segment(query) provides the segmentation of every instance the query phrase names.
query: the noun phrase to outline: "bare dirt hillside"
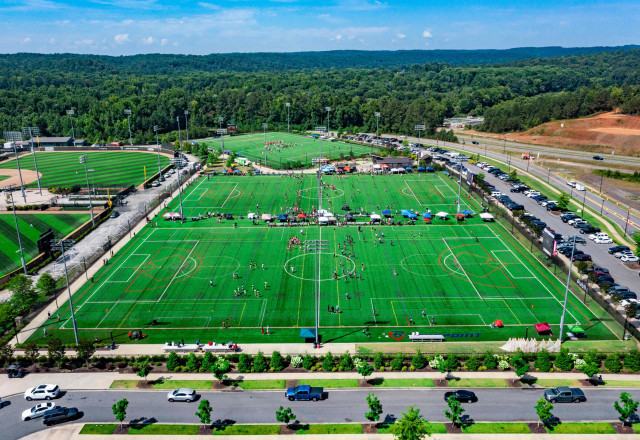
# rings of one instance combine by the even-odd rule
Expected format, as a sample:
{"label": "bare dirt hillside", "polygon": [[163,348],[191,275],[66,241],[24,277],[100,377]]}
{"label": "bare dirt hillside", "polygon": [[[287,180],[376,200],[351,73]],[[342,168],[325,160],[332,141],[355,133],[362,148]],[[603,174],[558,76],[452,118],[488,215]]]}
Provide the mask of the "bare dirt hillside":
{"label": "bare dirt hillside", "polygon": [[[593,152],[609,154],[613,151],[617,154],[640,156],[640,116],[630,116],[610,112],[587,118],[558,121],[546,123],[522,133],[510,133],[506,135],[507,139],[526,143],[546,145]],[[478,135],[487,136],[483,132]],[[501,140],[504,135],[498,136]]]}

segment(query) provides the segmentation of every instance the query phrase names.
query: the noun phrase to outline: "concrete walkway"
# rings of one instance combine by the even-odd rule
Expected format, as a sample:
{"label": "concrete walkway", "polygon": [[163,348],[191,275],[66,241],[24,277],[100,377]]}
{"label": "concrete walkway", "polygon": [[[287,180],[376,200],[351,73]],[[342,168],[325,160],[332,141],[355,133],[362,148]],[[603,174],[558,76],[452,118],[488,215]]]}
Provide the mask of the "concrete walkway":
{"label": "concrete walkway", "polygon": [[[607,435],[585,434],[566,435],[550,434],[434,434],[430,438],[436,440],[467,440],[471,438],[475,440],[537,440],[554,438],[555,439],[588,440],[608,440],[639,439],[640,435],[611,434]],[[54,427],[22,438],[25,440],[131,440],[131,435],[78,435],[83,424],[73,424]],[[347,434],[315,435],[311,434],[303,437],[309,440],[392,440],[393,436],[389,434]],[[235,436],[217,435],[216,439],[227,440],[279,440],[290,436],[281,436],[273,435],[257,436],[241,435]],[[194,440],[194,436],[177,435],[173,436],[143,435],[138,435],[134,438],[141,440],[157,440],[161,438],[169,438],[173,440]]]}

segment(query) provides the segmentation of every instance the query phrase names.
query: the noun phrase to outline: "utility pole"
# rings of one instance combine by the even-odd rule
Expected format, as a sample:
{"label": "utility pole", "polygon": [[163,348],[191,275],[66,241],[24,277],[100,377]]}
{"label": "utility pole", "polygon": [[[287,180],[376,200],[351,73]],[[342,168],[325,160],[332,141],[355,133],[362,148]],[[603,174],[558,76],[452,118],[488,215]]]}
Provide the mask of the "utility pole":
{"label": "utility pole", "polygon": [[179,116],[177,116],[176,119],[178,125],[179,135],[179,150],[181,151],[182,144],[181,143],[181,133],[180,129]]}
{"label": "utility pole", "polygon": [[[181,165],[183,160],[182,157],[178,157],[180,158],[175,158],[171,159],[171,163],[178,168],[178,174],[179,194],[180,210],[181,222],[184,222],[183,217],[182,193],[181,188],[181,182],[180,177],[181,173],[180,166]],[[180,149],[180,156],[182,156],[182,152]]]}
{"label": "utility pole", "polygon": [[66,262],[65,250],[72,248],[75,243],[75,240],[52,240],[51,250],[60,250],[62,253],[62,258],[64,266],[66,282],[69,298],[69,307],[71,311],[72,320],[73,324],[76,347],[78,344],[78,332],[77,323],[75,317],[75,311],[73,305],[70,287]]}
{"label": "utility pole", "polygon": [[86,154],[81,156],[80,156],[79,160],[81,164],[85,164],[85,171],[86,179],[88,190],[90,206],[90,209],[92,224],[95,229],[95,225],[96,226],[94,217],[92,201],[90,188],[89,185],[88,173],[87,166],[88,158]]}
{"label": "utility pole", "polygon": [[379,112],[375,112],[374,115],[376,118],[376,141],[378,141],[379,137],[379,120],[381,113]]}

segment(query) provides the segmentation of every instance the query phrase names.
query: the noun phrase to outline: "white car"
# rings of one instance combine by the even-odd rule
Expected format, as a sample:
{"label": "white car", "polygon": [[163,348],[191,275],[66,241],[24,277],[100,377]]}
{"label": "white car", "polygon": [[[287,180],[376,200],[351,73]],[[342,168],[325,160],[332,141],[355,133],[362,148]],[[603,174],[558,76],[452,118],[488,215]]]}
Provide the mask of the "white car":
{"label": "white car", "polygon": [[169,402],[180,401],[193,402],[196,398],[196,393],[194,389],[181,388],[176,390],[170,391],[167,395],[167,399]]}
{"label": "white car", "polygon": [[633,252],[629,251],[624,251],[620,252],[614,253],[614,257],[620,259],[624,256],[626,256],[630,257],[635,256]]}
{"label": "white car", "polygon": [[550,204],[557,204],[558,202],[554,200],[547,200],[543,202],[542,201],[541,206],[545,207]]}
{"label": "white car", "polygon": [[54,408],[56,404],[52,402],[44,402],[22,412],[22,420],[25,421],[40,417],[44,414],[44,412]]}
{"label": "white car", "polygon": [[605,238],[609,238],[608,234],[606,233],[600,232],[598,233],[591,234],[587,237],[591,240],[594,240],[598,238],[601,239]]}
{"label": "white car", "polygon": [[577,187],[576,186],[576,182],[572,180],[570,181],[566,181],[567,185],[573,188]]}
{"label": "white car", "polygon": [[640,259],[640,258],[634,255],[624,255],[621,257],[621,261],[624,262],[638,262]]}
{"label": "white car", "polygon": [[569,225],[573,225],[575,223],[579,221],[583,221],[583,219],[579,218],[574,218],[576,219],[572,219],[567,222]]}
{"label": "white car", "polygon": [[635,299],[631,298],[629,299],[624,299],[619,302],[619,304],[621,307],[626,309],[626,307],[633,303],[638,304],[639,304],[639,301]]}
{"label": "white car", "polygon": [[60,392],[60,388],[56,385],[52,384],[45,384],[35,387],[31,388],[25,391],[24,396],[27,401],[38,400],[50,400],[58,396]]}
{"label": "white car", "polygon": [[597,244],[612,244],[613,242],[614,241],[610,238],[608,237],[597,237],[592,241]]}

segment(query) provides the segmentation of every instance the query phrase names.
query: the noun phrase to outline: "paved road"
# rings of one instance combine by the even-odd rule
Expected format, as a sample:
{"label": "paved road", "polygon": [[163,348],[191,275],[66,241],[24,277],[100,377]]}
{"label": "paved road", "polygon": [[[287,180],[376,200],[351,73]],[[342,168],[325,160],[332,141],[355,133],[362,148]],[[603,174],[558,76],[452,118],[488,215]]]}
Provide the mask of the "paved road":
{"label": "paved road", "polygon": [[[639,284],[639,279],[637,270],[632,270],[628,268],[612,255],[608,254],[607,249],[615,244],[595,244],[593,241],[589,240],[587,235],[580,234],[578,230],[567,224],[563,223],[559,216],[547,211],[545,207],[538,205],[537,202],[520,193],[510,193],[511,186],[492,175],[487,173],[485,179],[496,187],[497,190],[507,195],[517,202],[523,205],[526,211],[531,213],[542,220],[557,233],[564,235],[582,235],[587,241],[587,245],[578,245],[577,248],[592,256],[594,263],[609,269],[616,282],[633,290],[640,294],[637,288]],[[482,170],[474,165],[467,166],[474,172],[481,172]],[[634,320],[635,325],[639,324]]]}
{"label": "paved road", "polygon": [[[213,408],[213,420],[232,420],[238,423],[275,423],[275,412],[281,405],[291,407],[301,423],[365,423],[366,395],[372,391],[364,389],[329,390],[329,400],[321,402],[289,402],[285,400],[282,391],[224,392],[205,392],[200,395],[209,400]],[[111,405],[120,399],[127,398],[129,405],[126,420],[140,422],[152,419],[160,423],[199,423],[195,413],[198,403],[170,403],[166,401],[166,391],[111,390],[107,391],[70,391],[55,401],[58,405],[78,407],[84,413],[81,422],[114,422]],[[536,421],[534,406],[536,401],[542,394],[542,389],[525,390],[519,389],[490,389],[475,389],[479,401],[472,404],[465,404],[468,416],[477,421]],[[445,389],[376,389],[375,393],[382,403],[385,415],[399,417],[408,405],[414,404],[421,409],[427,420],[445,422],[443,393]],[[564,421],[591,420],[614,420],[618,418],[612,404],[619,396],[621,389],[584,389],[588,402],[579,404],[557,404],[554,414]],[[20,413],[33,405],[19,395],[8,399],[11,403],[0,410],[0,424],[3,428],[2,440],[12,440],[43,429],[45,425],[38,419],[26,422],[21,422]],[[635,400],[640,399],[640,389],[631,391]]]}
{"label": "paved road", "polygon": [[[472,153],[506,162],[510,160],[513,165],[521,169],[527,170],[532,174],[548,182],[559,189],[571,194],[578,204],[584,200],[585,205],[600,213],[618,225],[624,230],[627,222],[628,207],[614,203],[606,201],[594,194],[587,192],[583,192],[578,194],[566,184],[566,180],[550,172],[543,167],[534,164],[528,165],[525,161],[513,156],[509,157],[500,151],[491,151],[484,148],[485,144],[490,147],[496,148],[496,145],[479,140],[480,144],[476,146],[472,145],[468,142],[464,145],[453,143],[445,143],[444,148],[451,148]],[[630,215],[630,221],[627,230],[627,234],[629,241],[635,230],[640,230],[640,215],[632,209]],[[628,163],[639,158],[624,157],[620,157],[621,163]],[[525,148],[518,151],[527,151]]]}

